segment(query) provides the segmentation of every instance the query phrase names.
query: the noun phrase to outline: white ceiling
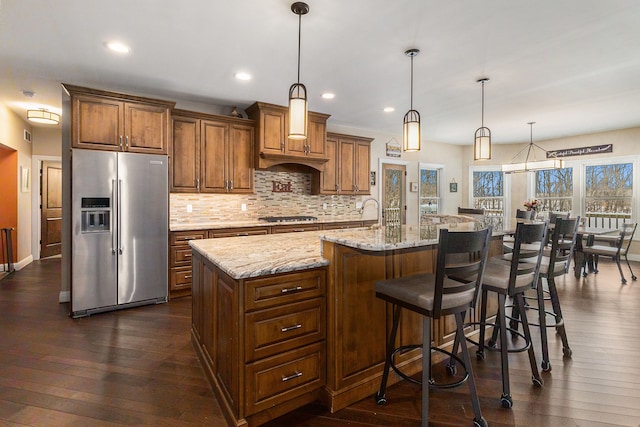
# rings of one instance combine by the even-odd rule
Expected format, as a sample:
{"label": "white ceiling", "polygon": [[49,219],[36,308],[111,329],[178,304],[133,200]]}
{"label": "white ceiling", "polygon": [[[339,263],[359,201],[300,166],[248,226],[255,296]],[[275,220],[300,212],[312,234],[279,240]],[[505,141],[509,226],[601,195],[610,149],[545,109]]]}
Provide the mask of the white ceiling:
{"label": "white ceiling", "polygon": [[[632,0],[350,0],[308,0],[310,13],[302,17],[301,81],[308,87],[310,110],[332,114],[329,123],[399,135],[404,114],[410,107],[410,61],[403,51],[415,47],[422,51],[414,60],[414,107],[421,112],[424,140],[470,145],[481,118],[481,86],[477,78],[490,77],[485,87],[485,125],[491,128],[494,143],[529,141],[529,121],[538,122],[532,131],[536,140],[640,126],[640,1]],[[26,101],[61,108],[60,82],[176,100],[244,108],[256,100],[286,105],[289,86],[296,81],[298,17],[290,11],[291,0],[106,0],[0,0],[0,100],[23,115]],[[103,46],[111,39],[121,40],[133,48],[128,55],[115,55]],[[255,77],[249,82],[236,81],[234,74],[242,69]],[[335,92],[336,98],[329,101],[319,97],[323,91]],[[24,97],[22,89],[37,92],[32,99]],[[384,106],[396,107],[394,113],[382,113]]]}

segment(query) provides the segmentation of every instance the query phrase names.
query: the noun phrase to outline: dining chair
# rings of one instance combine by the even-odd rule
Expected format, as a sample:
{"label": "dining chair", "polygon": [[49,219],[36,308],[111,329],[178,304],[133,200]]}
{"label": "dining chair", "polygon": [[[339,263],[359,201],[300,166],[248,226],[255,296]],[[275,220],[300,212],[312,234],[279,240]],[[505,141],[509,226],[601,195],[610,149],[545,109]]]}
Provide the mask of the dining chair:
{"label": "dining chair", "polygon": [[638,223],[623,223],[618,235],[614,236],[608,236],[606,235],[594,237],[594,243],[602,243],[583,247],[582,251],[584,255],[582,268],[583,270],[583,276],[587,276],[587,259],[593,256],[594,273],[598,274],[598,260],[599,256],[605,256],[610,257],[616,262],[620,275],[622,284],[626,284],[627,280],[624,276],[621,264],[621,257],[623,255],[630,271],[632,280],[638,280],[633,272],[628,259],[628,252]]}
{"label": "dining chair", "polygon": [[516,218],[520,219],[531,220],[533,219],[535,212],[536,211],[530,210],[525,210],[517,209],[516,214]]}
{"label": "dining chair", "polygon": [[[482,416],[469,354],[464,337],[463,322],[466,313],[476,306],[480,287],[487,257],[492,228],[488,227],[477,231],[457,231],[451,232],[447,229],[440,229],[435,273],[419,274],[375,282],[376,296],[392,304],[393,322],[386,347],[386,353],[384,369],[379,390],[375,396],[376,404],[382,405],[387,403],[386,389],[390,368],[406,378],[395,365],[393,360],[396,353],[395,343],[402,308],[423,315],[422,362],[422,426],[427,427],[429,416],[429,389],[434,386],[431,380],[431,352],[432,348],[431,325],[432,319],[439,319],[447,315],[454,315],[456,324],[456,340],[463,343],[461,361],[466,372],[474,415],[473,424],[478,427],[487,427],[487,422]],[[444,351],[451,357],[452,353]]]}
{"label": "dining chair", "polygon": [[[514,353],[528,351],[533,385],[541,388],[544,383],[538,369],[525,309],[524,293],[537,285],[545,239],[548,228],[548,222],[530,223],[517,223],[512,252],[506,256],[493,257],[488,260],[482,280],[480,304],[480,320],[471,324],[479,327],[479,337],[477,343],[470,338],[466,339],[477,345],[476,357],[480,360],[485,360],[485,349],[500,351],[501,357],[502,392],[501,403],[504,408],[510,408],[514,405],[510,390],[508,353]],[[519,314],[519,319],[523,328],[522,333],[507,326],[507,298],[509,298]],[[487,321],[487,305],[490,292],[498,297],[498,311],[494,322]],[[511,331],[512,335],[518,335],[524,339],[524,345],[517,348],[509,346],[510,341],[507,340],[507,330]],[[487,344],[485,344],[485,328],[493,326],[492,335]],[[454,345],[454,354],[457,347],[457,341]],[[454,359],[450,359],[450,364],[455,363]],[[497,345],[499,335],[499,348]]]}

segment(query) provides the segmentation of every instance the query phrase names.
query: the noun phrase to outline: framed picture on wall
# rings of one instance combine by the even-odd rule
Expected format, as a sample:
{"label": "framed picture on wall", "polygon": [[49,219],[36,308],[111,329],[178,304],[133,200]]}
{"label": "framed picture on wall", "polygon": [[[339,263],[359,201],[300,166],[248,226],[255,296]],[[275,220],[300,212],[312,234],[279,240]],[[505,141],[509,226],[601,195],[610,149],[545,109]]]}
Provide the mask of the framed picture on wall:
{"label": "framed picture on wall", "polygon": [[458,184],[455,182],[451,182],[449,185],[451,194],[452,193],[454,193],[458,191]]}

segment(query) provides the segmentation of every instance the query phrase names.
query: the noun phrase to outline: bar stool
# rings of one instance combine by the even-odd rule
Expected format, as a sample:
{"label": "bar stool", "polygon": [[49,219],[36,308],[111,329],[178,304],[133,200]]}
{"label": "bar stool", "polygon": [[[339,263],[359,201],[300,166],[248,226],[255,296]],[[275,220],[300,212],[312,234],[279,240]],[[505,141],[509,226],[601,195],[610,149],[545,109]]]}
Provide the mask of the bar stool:
{"label": "bar stool", "polygon": [[[423,315],[422,368],[422,427],[428,427],[429,393],[431,374],[431,321],[453,313],[456,321],[456,341],[464,343],[463,320],[467,310],[475,307],[486,261],[492,228],[477,231],[450,232],[446,229],[441,229],[439,233],[438,253],[435,273],[422,274],[375,282],[376,296],[393,304],[393,324],[388,340],[385,364],[379,391],[375,395],[376,403],[382,405],[387,403],[385,392],[390,368],[398,372],[393,361],[397,331],[402,308]],[[463,365],[466,371],[474,413],[473,424],[478,427],[484,427],[488,424],[482,416],[473,376],[469,352],[466,345],[462,345]]]}
{"label": "bar stool", "polygon": [[[594,273],[598,274],[598,256],[610,256],[616,262],[621,278],[622,285],[628,282],[624,276],[621,265],[621,257],[623,255],[630,271],[632,280],[638,280],[631,268],[628,258],[628,253],[636,228],[637,224],[623,223],[619,234],[615,236],[604,235],[595,237],[595,243],[602,243],[583,247],[583,251],[584,255],[582,269],[583,267],[583,276],[587,276],[587,268],[586,263],[589,256],[593,256],[594,269]],[[601,244],[606,242],[607,245]]]}
{"label": "bar stool", "polygon": [[[501,354],[501,367],[503,391],[501,397],[501,403],[504,408],[510,408],[514,405],[510,390],[508,360],[508,353],[528,351],[533,384],[541,388],[544,382],[538,370],[525,309],[524,292],[534,288],[537,283],[547,230],[548,222],[530,224],[518,223],[516,227],[512,252],[504,257],[501,256],[490,258],[487,263],[483,277],[482,286],[480,317],[479,322],[471,323],[480,327],[478,343],[467,337],[467,341],[474,343],[478,348],[476,353],[478,360],[485,360],[485,330],[487,326],[493,326],[492,335],[486,348],[493,350],[499,350]],[[512,328],[511,332],[524,338],[525,344],[519,348],[508,348],[506,307],[507,297],[511,298],[513,305],[521,315],[520,319],[523,329],[522,334]],[[488,292],[494,292],[498,298],[498,312],[494,323],[487,322],[487,312]],[[500,338],[500,347],[496,347],[498,333]],[[453,359],[449,363],[455,363]]]}
{"label": "bar stool", "polygon": [[[547,247],[543,252],[538,282],[535,297],[524,297],[529,300],[533,299],[537,300],[537,307],[527,305],[526,309],[533,309],[538,311],[538,324],[529,323],[540,328],[542,351],[542,370],[546,372],[551,371],[551,365],[549,359],[547,333],[547,328],[555,328],[561,338],[563,346],[563,355],[571,358],[572,351],[569,346],[559,299],[555,282],[555,278],[568,272],[576,240],[580,217],[565,219],[561,217],[556,218],[555,224],[549,224],[553,229],[551,236],[551,248]],[[515,306],[512,315],[514,319],[510,324],[511,329],[517,329],[518,325],[515,321],[519,316],[518,310]],[[547,324],[546,315],[551,315],[555,321],[551,324]],[[548,311],[545,306],[545,301],[551,301],[552,311]],[[546,279],[548,291],[544,290],[542,279]]]}

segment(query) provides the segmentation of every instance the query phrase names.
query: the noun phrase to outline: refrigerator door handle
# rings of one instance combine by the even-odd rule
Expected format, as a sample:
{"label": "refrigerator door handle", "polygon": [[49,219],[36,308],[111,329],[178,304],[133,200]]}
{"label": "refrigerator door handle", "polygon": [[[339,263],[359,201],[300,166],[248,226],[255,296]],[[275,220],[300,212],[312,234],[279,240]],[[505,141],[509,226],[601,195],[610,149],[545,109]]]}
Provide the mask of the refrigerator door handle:
{"label": "refrigerator door handle", "polygon": [[122,193],[122,181],[120,178],[118,181],[118,197],[117,216],[117,220],[118,224],[117,228],[118,236],[118,252],[120,255],[123,254],[122,239],[122,216],[121,218],[122,211],[121,207]]}
{"label": "refrigerator door handle", "polygon": [[[111,227],[112,245],[111,244],[112,248],[111,247],[112,254],[116,254],[116,249],[117,245],[115,229],[114,225],[112,223]],[[112,205],[116,199],[116,189],[115,180],[111,180],[111,195]],[[111,221],[113,222],[117,221],[116,220],[112,214]]]}

